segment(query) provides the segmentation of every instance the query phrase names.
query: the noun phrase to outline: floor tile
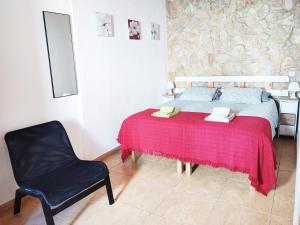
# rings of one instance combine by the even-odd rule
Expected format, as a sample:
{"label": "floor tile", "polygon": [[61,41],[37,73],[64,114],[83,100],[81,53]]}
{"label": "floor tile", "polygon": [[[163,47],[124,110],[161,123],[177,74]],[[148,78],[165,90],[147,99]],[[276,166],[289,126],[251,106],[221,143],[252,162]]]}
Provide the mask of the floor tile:
{"label": "floor tile", "polygon": [[240,224],[243,225],[269,225],[269,219],[270,215],[252,211],[248,209],[244,209],[243,211],[242,209]]}
{"label": "floor tile", "polygon": [[270,225],[292,225],[292,220],[289,219],[284,216],[281,217],[279,216],[272,215],[271,218]]}
{"label": "floor tile", "polygon": [[248,174],[243,173],[239,172],[231,172],[227,178],[234,181],[241,182],[248,185],[249,187],[251,183],[248,177]]}
{"label": "floor tile", "polygon": [[[31,224],[35,225],[40,223],[40,224],[44,223],[44,219],[42,210],[40,206],[39,200],[35,198],[29,196],[22,199],[21,211],[18,215],[13,215],[13,208],[11,208],[8,212],[8,214],[0,219],[0,223],[1,225],[1,221],[5,221],[6,220],[10,221],[9,224],[13,225],[16,224]],[[6,225],[8,223],[3,223]]]}
{"label": "floor tile", "polygon": [[210,213],[206,219],[204,224],[209,225],[240,225],[241,215],[241,207],[235,204],[221,202],[217,202],[213,209]]}
{"label": "floor tile", "polygon": [[294,198],[292,198],[286,195],[282,195],[275,193],[273,206],[272,209],[272,214],[275,215],[279,216],[283,216],[288,219],[291,219],[293,215],[294,202]]}
{"label": "floor tile", "polygon": [[204,224],[205,220],[213,208],[213,206],[216,201],[216,199],[209,198],[205,196],[197,195],[185,192],[178,191],[174,191],[159,205],[156,211],[161,216],[165,218],[170,221],[174,220],[178,223],[189,225],[199,225]]}
{"label": "floor tile", "polygon": [[206,225],[269,225],[269,216],[268,214],[264,214],[257,211],[242,207],[236,204],[228,203],[219,201],[215,205],[212,211],[208,217],[205,222]]}
{"label": "floor tile", "polygon": [[141,210],[131,206],[118,202],[115,204],[110,206],[104,207],[103,207],[93,214],[91,216],[89,219],[82,221],[77,220],[74,224],[75,225],[80,225],[84,224],[89,225],[97,225],[101,224],[110,225],[118,225],[125,224],[136,225],[140,225],[144,223],[145,217],[147,214]]}
{"label": "floor tile", "polygon": [[[22,223],[24,225],[37,225],[46,224],[45,218],[43,213],[42,210],[39,211],[33,214]],[[55,216],[54,219],[54,220],[57,224],[58,222],[58,221]]]}
{"label": "floor tile", "polygon": [[[279,170],[282,171],[295,171],[296,169],[296,157],[289,157],[285,156],[287,157],[282,156],[280,162]],[[282,153],[283,155],[285,154],[283,153]]]}
{"label": "floor tile", "polygon": [[251,186],[245,184],[228,180],[224,185],[224,190],[222,194],[221,195],[220,200],[224,202],[227,202],[239,205],[260,211],[261,212],[270,213],[272,208],[273,201],[274,191],[272,191],[267,195],[269,196],[265,196],[258,192],[257,192],[249,187]]}
{"label": "floor tile", "polygon": [[170,188],[175,186],[186,176],[183,174],[178,174],[175,168],[167,164],[155,164],[157,165],[153,165],[146,171],[144,171],[143,176],[143,177],[140,176],[135,178],[147,180],[147,181],[152,183],[155,182],[165,185],[169,186]]}
{"label": "floor tile", "polygon": [[295,171],[289,172],[291,171],[279,171],[278,174],[276,189],[276,192],[277,194],[289,196],[289,197],[294,198],[295,184]]}
{"label": "floor tile", "polygon": [[224,186],[225,178],[221,178],[216,176],[211,176],[202,174],[204,175],[200,176],[185,176],[181,181],[175,188],[179,190],[177,191],[184,191],[201,195],[207,196],[212,198],[216,198],[220,197],[222,191]]}
{"label": "floor tile", "polygon": [[171,225],[169,224],[176,225],[181,225],[177,223],[172,220],[172,221],[169,220],[163,217],[157,215],[151,214],[147,216],[144,219],[144,223],[141,225]]}
{"label": "floor tile", "polygon": [[149,183],[149,181],[143,180],[136,180],[134,181],[129,183],[128,185],[123,191],[119,198],[119,201],[136,207],[150,212],[155,212],[155,210],[160,203],[166,198],[171,191],[170,187],[156,182]]}

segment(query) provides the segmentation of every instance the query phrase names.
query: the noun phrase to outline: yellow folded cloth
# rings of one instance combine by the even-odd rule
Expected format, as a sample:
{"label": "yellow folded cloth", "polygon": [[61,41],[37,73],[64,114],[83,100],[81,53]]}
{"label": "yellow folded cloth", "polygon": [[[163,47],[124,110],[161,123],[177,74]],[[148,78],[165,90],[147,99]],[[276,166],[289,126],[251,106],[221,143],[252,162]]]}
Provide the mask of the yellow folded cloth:
{"label": "yellow folded cloth", "polygon": [[152,116],[156,117],[169,118],[174,116],[178,114],[179,112],[175,107],[167,106],[162,106],[160,110],[153,113],[152,112]]}
{"label": "yellow folded cloth", "polygon": [[172,113],[177,109],[175,107],[171,106],[162,106],[160,109],[161,112],[166,113]]}

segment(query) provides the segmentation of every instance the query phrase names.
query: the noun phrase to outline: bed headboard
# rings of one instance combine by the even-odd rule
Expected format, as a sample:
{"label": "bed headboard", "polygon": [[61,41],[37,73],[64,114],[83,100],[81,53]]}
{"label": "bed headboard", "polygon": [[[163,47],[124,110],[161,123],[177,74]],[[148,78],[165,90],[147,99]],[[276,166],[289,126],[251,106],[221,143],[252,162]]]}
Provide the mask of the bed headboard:
{"label": "bed headboard", "polygon": [[247,82],[248,83],[265,83],[265,89],[274,96],[288,96],[288,90],[274,90],[273,87],[273,83],[288,83],[289,81],[289,77],[287,76],[178,76],[180,77],[175,77],[175,84],[182,83],[186,84],[186,87],[192,87],[193,83],[206,82],[208,83],[208,87],[214,87],[216,82],[221,83],[230,83],[234,82],[239,87],[245,87]]}

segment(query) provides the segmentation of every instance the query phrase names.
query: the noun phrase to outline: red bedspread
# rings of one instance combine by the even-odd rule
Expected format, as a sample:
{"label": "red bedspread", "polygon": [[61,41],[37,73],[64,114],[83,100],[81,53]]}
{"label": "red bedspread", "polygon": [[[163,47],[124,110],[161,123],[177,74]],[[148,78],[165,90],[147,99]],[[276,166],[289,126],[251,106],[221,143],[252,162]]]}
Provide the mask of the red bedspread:
{"label": "red bedspread", "polygon": [[276,170],[276,159],[272,141],[271,128],[268,120],[259,117],[243,116],[237,116],[232,122],[228,123],[209,122],[204,120],[206,113],[190,112],[181,112],[176,116],[172,118],[160,118],[152,117],[151,114],[156,109],[147,109],[147,110],[137,113],[124,120],[119,133],[118,140],[121,145],[122,153],[122,159],[124,160],[128,157],[132,150],[143,153],[163,156],[165,157],[178,159],[184,162],[191,162],[199,164],[205,164],[217,167],[224,167],[234,171],[248,173],[251,184],[256,190],[266,195],[276,183],[275,168]]}

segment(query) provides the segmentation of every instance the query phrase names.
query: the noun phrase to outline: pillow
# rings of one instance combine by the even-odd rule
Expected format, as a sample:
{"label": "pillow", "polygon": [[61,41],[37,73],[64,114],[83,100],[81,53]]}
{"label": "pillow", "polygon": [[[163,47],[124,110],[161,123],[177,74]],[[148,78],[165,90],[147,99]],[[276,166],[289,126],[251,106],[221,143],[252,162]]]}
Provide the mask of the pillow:
{"label": "pillow", "polygon": [[262,91],[261,100],[263,102],[268,102],[270,97],[271,97],[271,94],[268,92],[264,90]]}
{"label": "pillow", "polygon": [[180,100],[201,101],[203,101],[207,102],[212,101],[213,98],[216,91],[216,88],[198,87],[191,87],[193,88],[188,88],[184,90],[184,92],[177,98]]}
{"label": "pillow", "polygon": [[241,103],[250,104],[256,104],[261,103],[262,93],[262,89],[260,88],[225,88],[220,98],[220,101],[223,102]]}
{"label": "pillow", "polygon": [[222,94],[221,88],[217,88],[217,89],[212,99],[212,101],[216,101],[220,99],[220,97]]}

